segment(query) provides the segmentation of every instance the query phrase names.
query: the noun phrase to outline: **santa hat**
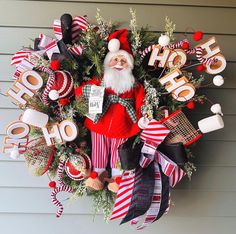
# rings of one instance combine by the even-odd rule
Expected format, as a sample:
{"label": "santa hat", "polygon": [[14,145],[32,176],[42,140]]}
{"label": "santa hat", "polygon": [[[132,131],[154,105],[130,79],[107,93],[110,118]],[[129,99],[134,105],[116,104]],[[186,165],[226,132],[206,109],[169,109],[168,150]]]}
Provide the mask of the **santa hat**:
{"label": "santa hat", "polygon": [[104,63],[106,65],[110,60],[110,59],[116,55],[122,55],[126,57],[129,65],[131,66],[129,67],[133,67],[133,57],[130,45],[128,39],[128,30],[126,29],[122,29],[116,31],[111,34],[110,35],[108,38],[109,43],[108,44],[108,49],[109,51],[106,56]]}
{"label": "santa hat", "polygon": [[51,89],[49,93],[49,98],[54,101],[60,98],[68,98],[72,96],[73,94],[73,79],[70,73],[66,71],[55,71],[55,82],[51,88]]}

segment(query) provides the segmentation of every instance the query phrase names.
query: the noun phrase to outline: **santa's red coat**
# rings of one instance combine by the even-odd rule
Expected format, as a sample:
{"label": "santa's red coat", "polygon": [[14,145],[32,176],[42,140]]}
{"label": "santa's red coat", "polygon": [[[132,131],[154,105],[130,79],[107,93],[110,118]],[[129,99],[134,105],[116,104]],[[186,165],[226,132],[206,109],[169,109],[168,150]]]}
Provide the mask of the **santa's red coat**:
{"label": "santa's red coat", "polygon": [[[128,113],[127,112],[125,107],[118,103],[112,103],[107,111],[103,116],[96,124],[88,118],[86,118],[84,124],[88,129],[97,133],[102,134],[110,138],[128,138],[140,132],[140,128],[138,127],[137,123],[141,116],[141,109],[144,100],[145,94],[143,86],[139,82],[130,90],[117,96],[121,98],[132,98],[134,103],[134,108],[136,112],[137,122],[133,123]],[[82,84],[82,85],[75,89],[75,93],[76,97],[83,95],[82,89],[85,85],[92,84],[100,86],[101,80],[94,78]],[[105,95],[116,95],[116,94],[111,88],[105,88]]]}

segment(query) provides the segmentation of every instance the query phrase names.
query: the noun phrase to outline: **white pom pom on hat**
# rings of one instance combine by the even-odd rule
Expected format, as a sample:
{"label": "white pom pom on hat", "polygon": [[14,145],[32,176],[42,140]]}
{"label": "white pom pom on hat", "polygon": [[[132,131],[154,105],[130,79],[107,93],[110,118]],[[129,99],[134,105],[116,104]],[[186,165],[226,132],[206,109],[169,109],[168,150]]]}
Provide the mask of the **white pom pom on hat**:
{"label": "white pom pom on hat", "polygon": [[54,101],[58,99],[59,99],[59,94],[57,90],[51,90],[49,93],[49,98]]}
{"label": "white pom pom on hat", "polygon": [[115,52],[119,51],[120,47],[120,41],[118,39],[114,38],[110,40],[108,44],[108,50],[111,52]]}

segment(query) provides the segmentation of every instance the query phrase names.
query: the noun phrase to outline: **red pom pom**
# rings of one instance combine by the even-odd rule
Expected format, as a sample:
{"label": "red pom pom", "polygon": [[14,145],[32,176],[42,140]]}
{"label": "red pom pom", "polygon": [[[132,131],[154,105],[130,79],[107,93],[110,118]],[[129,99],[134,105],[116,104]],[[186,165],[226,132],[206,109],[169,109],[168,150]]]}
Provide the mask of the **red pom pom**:
{"label": "red pom pom", "polygon": [[122,177],[118,176],[115,178],[115,182],[118,184],[120,184],[121,180],[121,178]]}
{"label": "red pom pom", "polygon": [[55,71],[60,69],[61,65],[61,64],[59,60],[52,60],[50,64],[50,68]]}
{"label": "red pom pom", "polygon": [[56,182],[54,181],[50,181],[49,183],[49,187],[52,188],[56,188]]}
{"label": "red pom pom", "polygon": [[187,106],[188,109],[194,109],[195,107],[195,103],[193,101],[189,101],[191,102],[188,102],[186,106]]}
{"label": "red pom pom", "polygon": [[205,65],[201,64],[197,66],[197,71],[200,72],[204,71],[206,69]]}
{"label": "red pom pom", "polygon": [[93,170],[90,174],[90,176],[92,179],[96,179],[98,177],[98,173],[94,171]]}
{"label": "red pom pom", "polygon": [[201,31],[196,31],[195,33],[194,31],[193,37],[194,41],[198,41],[202,39],[203,37],[203,32]]}
{"label": "red pom pom", "polygon": [[187,50],[188,50],[190,46],[189,43],[190,42],[183,42],[182,47],[182,49]]}
{"label": "red pom pom", "polygon": [[63,98],[59,100],[59,102],[61,106],[65,106],[66,104],[70,103],[70,99],[68,98]]}

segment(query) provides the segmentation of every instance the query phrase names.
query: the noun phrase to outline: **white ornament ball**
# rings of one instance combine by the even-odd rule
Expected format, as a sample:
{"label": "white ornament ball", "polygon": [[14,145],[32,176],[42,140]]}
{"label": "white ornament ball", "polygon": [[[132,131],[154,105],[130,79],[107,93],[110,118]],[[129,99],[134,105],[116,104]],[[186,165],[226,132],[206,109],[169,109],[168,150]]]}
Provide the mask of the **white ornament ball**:
{"label": "white ornament ball", "polygon": [[120,41],[118,39],[114,38],[115,39],[111,39],[108,44],[108,48],[110,52],[117,52],[120,48]]}
{"label": "white ornament ball", "polygon": [[158,44],[164,47],[165,46],[166,46],[170,43],[170,39],[169,36],[165,35],[161,35],[158,40]]}
{"label": "white ornament ball", "polygon": [[219,104],[214,104],[213,106],[212,104],[210,111],[211,109],[212,113],[217,114],[221,114],[223,117],[223,114],[221,109],[221,105]]}
{"label": "white ornament ball", "polygon": [[58,99],[59,98],[59,94],[57,90],[51,90],[49,93],[49,98],[54,101]]}
{"label": "white ornament ball", "polygon": [[144,129],[148,126],[149,122],[149,119],[146,117],[141,117],[138,122],[138,125],[140,129]]}
{"label": "white ornament ball", "polygon": [[224,83],[224,78],[220,75],[216,75],[213,79],[213,84],[216,86],[222,86]]}
{"label": "white ornament ball", "polygon": [[10,154],[10,156],[11,158],[16,160],[17,158],[18,160],[20,155],[18,147],[14,147]]}

